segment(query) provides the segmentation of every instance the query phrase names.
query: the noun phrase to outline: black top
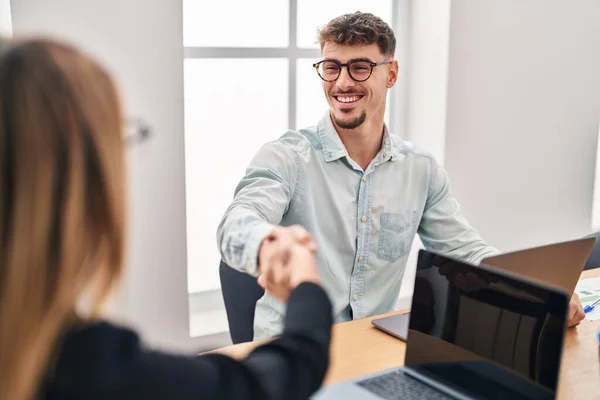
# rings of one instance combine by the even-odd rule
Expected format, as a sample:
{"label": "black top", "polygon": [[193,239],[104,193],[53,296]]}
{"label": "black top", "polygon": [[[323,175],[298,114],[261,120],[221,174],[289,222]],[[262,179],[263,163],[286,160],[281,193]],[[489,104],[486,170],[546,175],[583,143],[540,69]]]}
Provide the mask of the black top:
{"label": "black top", "polygon": [[332,321],[332,306],[323,289],[316,284],[303,283],[292,292],[288,304],[284,333],[281,337],[256,349],[246,358],[240,361],[218,354],[210,354],[198,357],[175,356],[142,349],[138,337],[134,332],[106,323],[99,323],[72,331],[66,335],[54,368],[42,387],[42,394],[37,398],[50,399],[182,399],[304,399],[311,395],[321,384],[327,369]]}

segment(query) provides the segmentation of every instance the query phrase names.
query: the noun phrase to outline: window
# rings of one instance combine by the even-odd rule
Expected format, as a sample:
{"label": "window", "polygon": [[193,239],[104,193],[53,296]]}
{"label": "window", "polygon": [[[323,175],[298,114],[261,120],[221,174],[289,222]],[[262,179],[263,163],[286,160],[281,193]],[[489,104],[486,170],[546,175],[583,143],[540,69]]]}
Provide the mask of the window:
{"label": "window", "polygon": [[[280,136],[288,126],[288,60],[284,58],[254,59],[247,58],[203,59],[184,60],[185,136],[187,224],[188,250],[188,291],[195,292],[219,288],[217,275],[219,258],[216,246],[216,230],[221,217],[231,201],[235,186],[243,175],[246,167],[261,145]],[[266,91],[264,86],[267,81],[271,83]]]}
{"label": "window", "polygon": [[205,1],[199,0],[183,0],[183,7],[184,47],[198,47],[217,48],[221,47],[236,48],[286,48],[289,43],[289,2],[279,0],[256,0],[250,1],[228,0],[214,1],[209,4]]}
{"label": "window", "polygon": [[373,13],[382,19],[393,27],[393,22],[392,18],[393,14],[392,0],[317,0],[297,0],[297,19],[298,23],[297,38],[297,46],[301,48],[312,48],[319,49],[316,43],[316,36],[317,28],[322,26],[334,18],[340,15],[357,11]]}
{"label": "window", "polygon": [[315,42],[317,29],[335,16],[358,10],[375,13],[394,26],[397,5],[391,0],[255,0],[251,2],[240,0],[209,2],[198,0],[183,0],[185,57],[184,64],[186,185],[187,210],[188,290],[193,293],[219,289],[218,265],[220,258],[216,244],[216,232],[219,221],[231,201],[234,190],[249,162],[261,145],[280,136],[289,128],[295,129],[316,124],[327,110],[320,80],[311,64],[320,58],[320,51]]}
{"label": "window", "polygon": [[0,37],[12,37],[12,30],[11,15],[10,0],[0,0]]}

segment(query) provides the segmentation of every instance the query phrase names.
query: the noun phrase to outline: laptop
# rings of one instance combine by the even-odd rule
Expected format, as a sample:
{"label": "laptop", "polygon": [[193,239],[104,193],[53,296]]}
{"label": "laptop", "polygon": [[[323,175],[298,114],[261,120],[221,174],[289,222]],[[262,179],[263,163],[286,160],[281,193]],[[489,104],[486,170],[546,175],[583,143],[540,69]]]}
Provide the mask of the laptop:
{"label": "laptop", "polygon": [[482,265],[476,266],[442,256],[422,249],[418,258],[416,279],[431,287],[430,296],[413,297],[403,366],[402,355],[398,354],[399,367],[348,381],[322,387],[312,398],[319,400],[336,399],[505,399],[555,399],[567,316],[569,295],[563,290]]}
{"label": "laptop", "polygon": [[371,321],[372,325],[380,330],[401,340],[406,341],[409,327],[410,313],[403,314],[398,314],[385,317],[381,318],[374,319]]}
{"label": "laptop", "polygon": [[[512,252],[489,257],[482,260],[482,264],[499,268],[506,271],[564,289],[569,293],[573,292],[592,250],[595,243],[594,236],[580,239],[551,244]],[[372,320],[372,324],[377,328],[399,339],[406,341],[408,329],[410,314],[398,314]]]}
{"label": "laptop", "polygon": [[580,239],[551,244],[493,256],[483,259],[480,263],[492,266],[554,286],[561,288],[569,293],[573,293],[595,243],[595,237],[588,237]]}

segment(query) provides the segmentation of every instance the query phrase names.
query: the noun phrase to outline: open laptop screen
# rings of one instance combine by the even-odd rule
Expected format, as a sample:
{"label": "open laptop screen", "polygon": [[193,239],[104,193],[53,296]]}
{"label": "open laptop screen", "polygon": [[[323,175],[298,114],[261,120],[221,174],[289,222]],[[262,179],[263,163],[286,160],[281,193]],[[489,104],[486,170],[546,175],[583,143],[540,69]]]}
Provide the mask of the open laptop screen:
{"label": "open laptop screen", "polygon": [[408,369],[429,380],[437,382],[474,397],[523,399],[532,398],[555,398],[568,306],[568,296],[560,291],[510,276],[496,269],[473,266],[422,250],[419,254],[407,344],[405,364]]}

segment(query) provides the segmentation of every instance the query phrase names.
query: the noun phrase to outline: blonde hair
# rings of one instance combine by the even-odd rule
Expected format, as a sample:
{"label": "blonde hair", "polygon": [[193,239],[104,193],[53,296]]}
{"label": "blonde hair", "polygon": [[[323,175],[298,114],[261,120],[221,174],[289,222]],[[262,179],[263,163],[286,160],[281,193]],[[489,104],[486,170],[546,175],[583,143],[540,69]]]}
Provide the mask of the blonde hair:
{"label": "blonde hair", "polygon": [[122,115],[115,86],[104,69],[86,55],[67,44],[47,39],[30,39],[6,44],[0,49],[0,324],[0,399],[27,400],[35,397],[48,370],[51,357],[59,348],[59,340],[75,316],[77,301],[92,284],[94,289],[92,307],[97,311],[122,272],[125,233],[124,168]]}

